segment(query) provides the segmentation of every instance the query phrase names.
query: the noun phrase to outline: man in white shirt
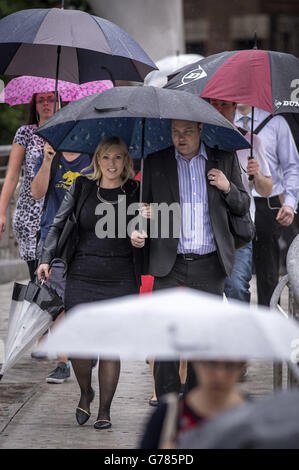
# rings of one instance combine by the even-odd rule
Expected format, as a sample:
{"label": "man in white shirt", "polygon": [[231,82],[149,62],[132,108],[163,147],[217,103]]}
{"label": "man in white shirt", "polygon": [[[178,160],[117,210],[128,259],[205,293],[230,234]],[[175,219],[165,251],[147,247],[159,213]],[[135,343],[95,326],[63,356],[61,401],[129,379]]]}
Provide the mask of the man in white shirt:
{"label": "man in white shirt", "polygon": [[[279,279],[279,264],[280,252],[278,240],[281,235],[283,228],[292,224],[298,203],[299,189],[299,155],[291,131],[285,119],[278,115],[271,118],[258,133],[263,143],[273,180],[273,187],[271,195],[267,198],[253,190],[256,208],[256,214],[255,221],[257,233],[256,239],[253,244],[253,257],[255,265],[257,280],[258,303],[262,305],[269,305],[271,297]],[[251,128],[251,107],[247,105],[238,105],[235,117],[235,125],[243,127],[244,118],[249,118],[247,124]],[[258,131],[258,127],[269,117],[270,113],[255,107],[254,112],[254,130]]]}
{"label": "man in white shirt", "polygon": [[[250,153],[250,149],[238,150],[237,154],[241,169],[241,175],[243,184],[251,199],[250,212],[252,220],[255,221],[255,206],[252,191],[255,189],[261,196],[266,197],[271,194],[272,186],[272,178],[262,142],[258,136],[253,135],[253,158],[249,158]],[[237,251],[235,257],[234,267],[231,276],[226,279],[224,292],[228,298],[232,298],[250,303],[250,282],[252,274],[252,241],[250,243]],[[228,101],[215,99],[210,99],[210,103],[225,117],[234,124],[234,119],[237,107],[236,103]],[[243,135],[250,142],[251,133],[246,130],[242,130]],[[249,175],[254,176],[253,180],[249,181]]]}

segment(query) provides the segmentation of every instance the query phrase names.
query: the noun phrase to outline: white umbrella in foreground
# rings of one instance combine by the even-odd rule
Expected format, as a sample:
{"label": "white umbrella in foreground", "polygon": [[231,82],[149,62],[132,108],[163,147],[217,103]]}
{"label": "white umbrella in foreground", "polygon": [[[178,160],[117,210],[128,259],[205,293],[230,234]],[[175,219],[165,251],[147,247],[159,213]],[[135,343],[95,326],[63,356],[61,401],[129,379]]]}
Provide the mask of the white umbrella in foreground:
{"label": "white umbrella in foreground", "polygon": [[222,298],[185,288],[179,288],[156,292],[142,296],[138,295],[112,300],[79,305],[69,312],[44,345],[43,351],[50,355],[60,353],[73,357],[93,357],[98,354],[102,357],[112,358],[118,355],[124,360],[143,360],[147,357],[156,357],[167,360],[180,358],[191,359],[209,359],[244,360],[255,359],[291,361],[294,347],[299,341],[299,327],[296,322],[266,308],[251,308],[245,303],[235,301],[223,302]]}

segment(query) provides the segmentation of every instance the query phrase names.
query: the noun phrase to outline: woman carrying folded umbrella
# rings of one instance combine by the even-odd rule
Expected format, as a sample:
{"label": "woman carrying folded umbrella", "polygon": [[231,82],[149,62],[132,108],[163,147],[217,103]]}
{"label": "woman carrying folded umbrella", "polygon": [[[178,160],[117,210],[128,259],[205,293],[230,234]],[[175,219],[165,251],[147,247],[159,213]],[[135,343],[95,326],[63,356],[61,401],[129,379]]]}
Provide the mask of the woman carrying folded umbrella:
{"label": "woman carrying folded umbrella", "polygon": [[31,279],[33,279],[34,275],[36,258],[36,239],[40,226],[40,220],[43,204],[43,200],[37,201],[32,197],[30,189],[32,180],[34,176],[34,170],[36,159],[43,151],[45,140],[33,133],[35,130],[49,119],[53,114],[54,92],[34,93],[30,106],[30,110],[28,124],[20,127],[17,131],[14,138],[10,154],[7,173],[3,187],[0,200],[0,240],[7,224],[6,217],[6,212],[20,178],[22,165],[24,165],[24,177],[13,220],[13,230],[19,245],[20,257],[27,262]]}
{"label": "woman carrying folded umbrella", "polygon": [[[128,223],[134,216],[127,216],[127,207],[134,203],[137,210],[139,208],[139,183],[134,180],[133,163],[125,143],[118,137],[108,137],[100,142],[94,154],[90,167],[91,173],[78,177],[66,195],[45,240],[38,272],[39,279],[49,276],[49,263],[54,258],[57,242],[68,218],[73,212],[75,207],[80,207],[76,225],[77,241],[74,253],[68,267],[65,295],[65,312],[78,304],[109,299],[138,293],[141,282],[141,273],[142,253],[132,247],[127,231]],[[100,392],[100,404],[97,419],[94,424],[95,429],[105,429],[111,427],[110,412],[111,403],[118,383],[120,371],[120,359],[106,360],[99,358],[98,376]],[[93,360],[84,358],[72,358],[71,362],[82,394],[75,412],[78,424],[82,425],[90,418],[90,405],[94,397],[94,392],[91,383]],[[120,232],[120,221],[125,213],[125,231]]]}

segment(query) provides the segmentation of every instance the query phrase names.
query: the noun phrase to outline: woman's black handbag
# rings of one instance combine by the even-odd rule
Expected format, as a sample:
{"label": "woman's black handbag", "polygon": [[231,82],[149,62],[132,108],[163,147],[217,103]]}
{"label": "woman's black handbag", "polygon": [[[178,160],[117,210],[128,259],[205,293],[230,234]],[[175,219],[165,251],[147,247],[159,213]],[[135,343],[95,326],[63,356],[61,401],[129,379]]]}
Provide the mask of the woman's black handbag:
{"label": "woman's black handbag", "polygon": [[236,249],[242,248],[244,246],[254,239],[256,231],[255,226],[251,218],[249,210],[245,215],[241,216],[237,216],[233,214],[228,210],[228,219],[231,232],[234,238],[235,246]]}
{"label": "woman's black handbag", "polygon": [[58,241],[57,246],[55,253],[55,257],[63,259],[68,265],[74,254],[78,239],[77,219],[74,211],[68,218],[65,224]]}

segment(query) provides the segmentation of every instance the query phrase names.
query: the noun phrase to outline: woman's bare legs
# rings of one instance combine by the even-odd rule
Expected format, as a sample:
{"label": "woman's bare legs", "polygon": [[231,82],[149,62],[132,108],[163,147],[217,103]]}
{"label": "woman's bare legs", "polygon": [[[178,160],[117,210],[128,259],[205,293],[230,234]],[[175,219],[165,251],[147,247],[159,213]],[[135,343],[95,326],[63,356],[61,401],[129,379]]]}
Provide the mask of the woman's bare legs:
{"label": "woman's bare legs", "polygon": [[[181,391],[183,392],[186,381],[187,373],[187,361],[185,360],[181,360],[180,363],[179,373],[180,377],[181,385]],[[155,384],[153,372],[154,368],[154,360],[150,359],[148,359],[148,361],[153,379],[153,393],[152,397],[150,401],[154,402],[158,400],[157,399],[155,388]]]}

